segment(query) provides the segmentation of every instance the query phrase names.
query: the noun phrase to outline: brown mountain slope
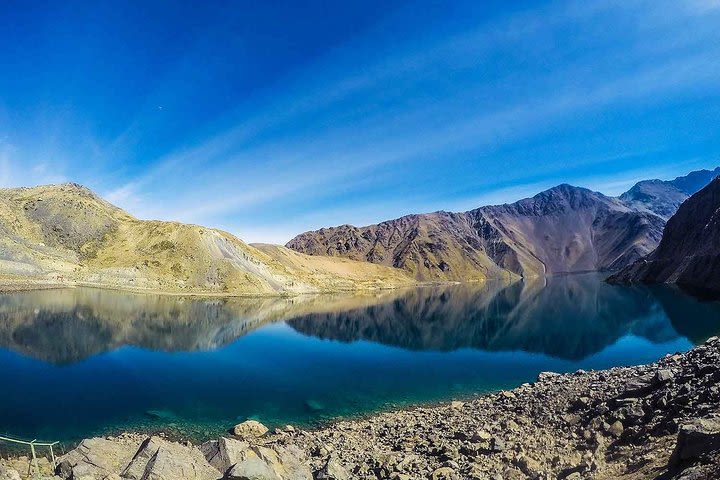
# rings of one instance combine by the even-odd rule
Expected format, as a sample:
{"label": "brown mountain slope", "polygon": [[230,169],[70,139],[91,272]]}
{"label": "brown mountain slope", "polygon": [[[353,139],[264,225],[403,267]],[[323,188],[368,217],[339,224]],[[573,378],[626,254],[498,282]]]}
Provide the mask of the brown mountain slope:
{"label": "brown mountain slope", "polygon": [[720,294],[720,177],[716,177],[710,184],[692,196],[682,204],[676,214],[669,220],[658,248],[647,257],[636,262],[610,278],[609,282],[620,283],[673,283],[701,291],[708,291],[716,294]]}
{"label": "brown mountain slope", "polygon": [[297,254],[291,264],[283,264],[283,260],[250,246],[228,233],[199,226],[168,222],[138,220],[122,210],[106,202],[89,190],[73,183],[18,189],[0,189],[0,275],[25,281],[41,279],[49,283],[75,283],[132,289],[192,293],[245,295],[260,294],[289,294],[402,286],[412,282],[405,274],[395,269],[359,263],[353,275],[347,275],[326,261]]}
{"label": "brown mountain slope", "polygon": [[512,204],[484,207],[464,213],[440,212],[409,216],[366,227],[343,226],[304,233],[291,240],[287,246],[300,252],[315,255],[339,256],[407,269],[416,279],[470,280],[511,275],[534,276],[546,274],[620,268],[650,252],[660,239],[664,221],[656,215],[635,210],[616,199],[585,189],[568,185],[562,185]]}

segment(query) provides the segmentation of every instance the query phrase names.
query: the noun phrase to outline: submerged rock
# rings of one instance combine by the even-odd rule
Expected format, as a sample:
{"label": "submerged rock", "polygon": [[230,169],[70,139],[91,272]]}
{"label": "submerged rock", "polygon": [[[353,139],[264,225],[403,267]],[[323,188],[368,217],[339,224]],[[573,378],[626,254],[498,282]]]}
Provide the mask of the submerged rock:
{"label": "submerged rock", "polygon": [[177,415],[172,412],[168,410],[149,410],[145,412],[146,416],[153,419],[162,420],[173,420],[177,419]]}
{"label": "submerged rock", "polygon": [[312,399],[309,399],[305,401],[305,406],[308,411],[312,412],[316,412],[321,411],[325,409],[325,406],[320,402],[316,400]]}

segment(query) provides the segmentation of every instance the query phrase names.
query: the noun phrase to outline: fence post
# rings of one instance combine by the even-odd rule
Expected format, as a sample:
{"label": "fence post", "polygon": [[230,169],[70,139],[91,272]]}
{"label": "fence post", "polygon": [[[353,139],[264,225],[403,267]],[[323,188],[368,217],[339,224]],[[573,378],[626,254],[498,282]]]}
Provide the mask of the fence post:
{"label": "fence post", "polygon": [[31,450],[32,459],[30,461],[28,467],[28,476],[32,475],[33,466],[35,469],[35,473],[40,474],[40,469],[35,447],[38,446],[49,447],[53,468],[53,469],[57,467],[54,453],[53,446],[58,444],[59,442],[46,443],[44,442],[37,442],[37,438],[30,441],[26,441],[4,436],[0,436],[0,441],[4,441],[29,446]]}

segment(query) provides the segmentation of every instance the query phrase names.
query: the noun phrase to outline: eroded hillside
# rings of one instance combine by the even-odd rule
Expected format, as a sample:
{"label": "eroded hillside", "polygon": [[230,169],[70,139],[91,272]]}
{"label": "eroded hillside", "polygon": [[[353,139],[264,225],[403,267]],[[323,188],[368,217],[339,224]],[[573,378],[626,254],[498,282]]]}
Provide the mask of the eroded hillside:
{"label": "eroded hillside", "polygon": [[266,248],[266,252],[248,245],[228,233],[200,226],[169,222],[139,220],[105,201],[89,190],[76,184],[65,184],[38,187],[0,190],[0,274],[7,281],[81,284],[132,289],[190,293],[240,295],[249,294],[290,294],[314,292],[397,287],[410,284],[411,280],[399,270],[374,265],[358,264],[356,268],[338,267],[328,262],[293,253],[291,262],[284,263],[283,247]]}

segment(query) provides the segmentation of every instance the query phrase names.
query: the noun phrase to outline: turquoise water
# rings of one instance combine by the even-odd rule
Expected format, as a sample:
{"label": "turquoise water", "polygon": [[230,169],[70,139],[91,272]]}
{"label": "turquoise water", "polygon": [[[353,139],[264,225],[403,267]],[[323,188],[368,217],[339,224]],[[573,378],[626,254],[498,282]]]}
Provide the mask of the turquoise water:
{"label": "turquoise water", "polygon": [[340,417],[361,415],[388,408],[465,396],[515,386],[535,379],[540,371],[569,371],[646,363],[671,352],[682,351],[720,331],[720,302],[700,302],[670,287],[620,287],[604,284],[598,275],[574,275],[527,283],[424,288],[361,296],[313,296],[291,299],[248,299],[206,300],[83,289],[56,290],[0,295],[0,431],[26,437],[67,441],[124,429],[163,430],[202,441],[247,418],[256,418],[269,425],[312,425]]}

